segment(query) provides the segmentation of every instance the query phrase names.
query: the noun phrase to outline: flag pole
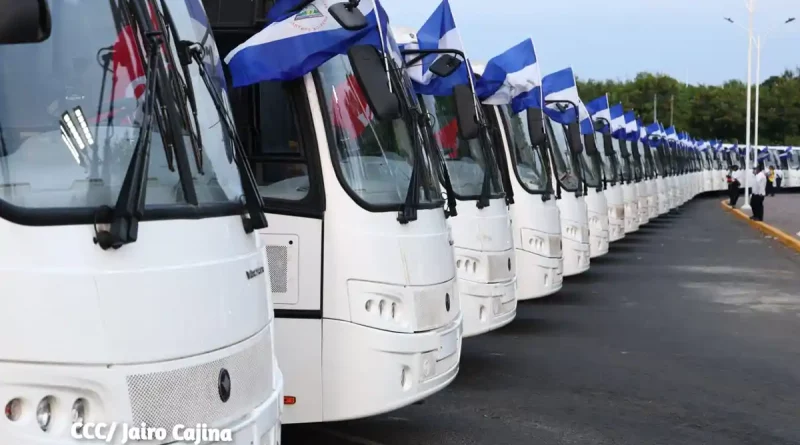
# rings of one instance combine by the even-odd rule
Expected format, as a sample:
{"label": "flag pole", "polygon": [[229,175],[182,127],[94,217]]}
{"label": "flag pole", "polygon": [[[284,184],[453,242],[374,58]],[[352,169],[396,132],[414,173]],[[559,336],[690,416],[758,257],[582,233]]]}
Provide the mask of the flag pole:
{"label": "flag pole", "polygon": [[377,26],[381,43],[381,47],[383,54],[385,69],[390,93],[393,93],[392,85],[391,76],[389,69],[389,61],[388,63],[389,56],[386,47],[386,43],[383,32],[381,24],[380,9],[378,5],[380,0],[373,0],[373,7],[375,14]]}

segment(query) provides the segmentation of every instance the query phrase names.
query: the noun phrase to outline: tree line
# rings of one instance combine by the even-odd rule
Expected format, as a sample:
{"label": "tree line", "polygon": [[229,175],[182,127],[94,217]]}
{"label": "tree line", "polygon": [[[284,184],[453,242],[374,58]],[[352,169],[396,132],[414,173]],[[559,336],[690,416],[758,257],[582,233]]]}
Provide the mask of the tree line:
{"label": "tree line", "polygon": [[[746,84],[737,80],[730,80],[721,85],[687,85],[665,74],[639,73],[632,81],[596,80],[578,79],[578,88],[581,98],[585,103],[607,92],[611,105],[621,101],[626,110],[634,109],[646,124],[652,123],[654,115],[654,97],[657,97],[657,118],[666,128],[673,123],[678,130],[688,132],[696,139],[718,139],[723,141],[745,143],[746,99]],[[760,88],[759,145],[800,145],[800,68],[793,70],[786,70],[783,74],[765,79]],[[755,86],[752,93],[753,123],[755,114]]]}

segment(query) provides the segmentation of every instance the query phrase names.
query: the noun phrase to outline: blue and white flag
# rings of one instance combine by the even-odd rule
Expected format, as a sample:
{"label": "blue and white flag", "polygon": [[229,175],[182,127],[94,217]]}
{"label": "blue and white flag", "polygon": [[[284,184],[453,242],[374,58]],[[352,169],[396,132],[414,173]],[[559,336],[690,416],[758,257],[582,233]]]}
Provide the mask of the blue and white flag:
{"label": "blue and white flag", "polygon": [[636,121],[638,129],[638,139],[643,142],[647,140],[647,134],[646,129],[643,123],[640,118],[637,118]]}
{"label": "blue and white flag", "polygon": [[646,132],[647,136],[651,136],[655,138],[660,138],[661,136],[661,129],[660,125],[656,122],[657,123],[653,123],[646,126]]}
{"label": "blue and white flag", "polygon": [[785,147],[779,154],[778,157],[782,159],[784,158],[788,158],[791,154],[792,150],[792,147],[788,146],[789,147]]}
{"label": "blue and white flag", "polygon": [[668,141],[672,141],[676,142],[680,140],[674,126],[671,126],[665,130],[665,137]]}
{"label": "blue and white flag", "polygon": [[639,134],[638,121],[637,123],[636,115],[634,111],[629,111],[624,114],[624,118],[626,122],[626,139],[632,141],[638,140]]}
{"label": "blue and white flag", "polygon": [[542,80],[542,89],[545,102],[544,112],[553,120],[565,125],[579,121],[581,134],[590,134],[594,132],[589,114],[579,96],[575,77],[572,68],[568,68],[546,75]]}
{"label": "blue and white flag", "polygon": [[611,123],[612,134],[615,138],[620,139],[624,139],[626,135],[626,122],[624,114],[625,114],[624,109],[621,103],[613,105],[610,109]]}
{"label": "blue and white flag", "polygon": [[527,108],[542,108],[542,79],[532,39],[527,39],[488,61],[482,75],[477,81],[475,86],[477,94],[482,103],[489,105],[511,105],[514,113],[518,113]]}
{"label": "blue and white flag", "polygon": [[586,104],[586,108],[593,121],[599,119],[604,122],[604,126],[601,131],[605,133],[609,132],[609,125],[612,121],[609,101],[607,93],[594,99]]}
{"label": "blue and white flag", "polygon": [[362,30],[349,31],[341,27],[329,13],[327,0],[314,0],[297,13],[293,12],[292,5],[297,5],[297,0],[277,0],[272,9],[278,11],[269,16],[280,20],[271,22],[261,31],[234,49],[226,56],[225,62],[229,65],[234,87],[245,86],[265,81],[283,81],[299,78],[315,69],[335,56],[345,54],[353,45],[368,44],[381,49],[385,47],[390,56],[400,65],[399,52],[388,25],[388,17],[378,0],[362,1],[357,7],[366,17],[368,25]]}
{"label": "blue and white flag", "polygon": [[[443,0],[417,33],[417,43],[404,45],[402,49],[429,50],[440,50],[444,49],[457,50],[465,53],[462,41],[453,17],[448,0]],[[407,62],[414,59],[419,60],[412,65],[407,65],[408,72],[414,84],[415,91],[420,94],[438,96],[448,96],[452,94],[453,87],[470,83],[468,61],[463,61],[456,71],[446,77],[440,77],[431,72],[430,68],[433,64],[443,54],[429,54],[420,59],[418,54],[409,54],[406,58]]]}

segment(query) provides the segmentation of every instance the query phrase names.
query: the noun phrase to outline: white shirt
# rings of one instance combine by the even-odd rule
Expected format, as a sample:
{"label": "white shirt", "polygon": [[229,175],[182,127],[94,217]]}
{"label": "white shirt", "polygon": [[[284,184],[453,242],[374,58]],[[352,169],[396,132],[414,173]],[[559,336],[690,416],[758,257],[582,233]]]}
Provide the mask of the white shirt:
{"label": "white shirt", "polygon": [[755,182],[752,187],[752,195],[758,195],[765,196],[766,192],[767,175],[762,171],[757,174],[755,178]]}
{"label": "white shirt", "polygon": [[779,178],[783,178],[783,175],[782,170],[778,169],[775,170],[776,179]]}
{"label": "white shirt", "polygon": [[744,185],[744,179],[742,170],[737,170],[732,172],[732,179],[738,181],[743,188]]}

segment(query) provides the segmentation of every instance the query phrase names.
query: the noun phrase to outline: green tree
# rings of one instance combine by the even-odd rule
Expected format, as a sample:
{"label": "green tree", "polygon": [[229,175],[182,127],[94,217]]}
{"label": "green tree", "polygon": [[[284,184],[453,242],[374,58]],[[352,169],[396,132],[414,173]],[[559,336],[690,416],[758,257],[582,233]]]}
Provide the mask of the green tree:
{"label": "green tree", "polygon": [[[746,85],[740,81],[732,80],[720,85],[685,85],[666,74],[640,73],[631,81],[578,79],[578,87],[584,103],[608,92],[611,104],[621,102],[626,110],[634,109],[645,123],[653,122],[654,112],[654,97],[657,98],[657,119],[666,126],[673,123],[679,131],[687,131],[695,137],[703,139],[718,139],[730,142],[741,142],[745,140],[746,98]],[[773,76],[762,82],[760,90],[760,108],[759,145],[800,145],[800,69],[788,70],[778,76]],[[672,123],[670,114],[672,105]]]}

